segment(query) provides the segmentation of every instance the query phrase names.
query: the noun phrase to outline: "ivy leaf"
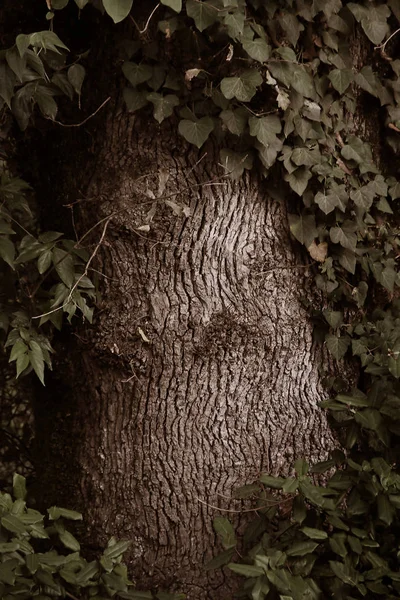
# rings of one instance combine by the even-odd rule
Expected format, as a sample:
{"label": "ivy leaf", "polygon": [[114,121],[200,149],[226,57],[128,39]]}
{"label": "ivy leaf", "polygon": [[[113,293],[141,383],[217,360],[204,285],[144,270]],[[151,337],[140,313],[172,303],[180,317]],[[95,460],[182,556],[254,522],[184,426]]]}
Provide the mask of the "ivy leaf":
{"label": "ivy leaf", "polygon": [[345,355],[348,348],[351,342],[351,338],[346,335],[342,337],[339,337],[335,335],[327,335],[325,339],[327,347],[330,352],[336,360],[340,360]]}
{"label": "ivy leaf", "polygon": [[248,120],[248,112],[243,108],[239,108],[235,110],[223,110],[219,116],[231,134],[240,135],[244,133]]}
{"label": "ivy leaf", "polygon": [[242,102],[249,102],[255,94],[258,86],[262,84],[262,76],[257,70],[246,70],[236,77],[227,77],[221,80],[221,90],[226,99],[230,99],[235,98]]}
{"label": "ivy leaf", "polygon": [[214,123],[211,117],[205,117],[195,120],[184,119],[179,122],[178,131],[188,142],[193,144],[200,148],[207,139],[214,128]]}
{"label": "ivy leaf", "polygon": [[309,98],[313,98],[316,94],[313,79],[311,75],[306,68],[302,65],[292,65],[292,69],[291,86],[301,95]]}
{"label": "ivy leaf", "polygon": [[279,18],[279,22],[288,40],[293,47],[295,47],[298,41],[300,34],[300,32],[304,30],[304,27],[296,17],[294,13],[284,12]]}
{"label": "ivy leaf", "polygon": [[323,315],[324,317],[328,323],[332,328],[337,329],[342,324],[343,320],[343,313],[340,311],[323,310]]}
{"label": "ivy leaf", "polygon": [[362,208],[367,212],[372,205],[375,195],[375,193],[372,187],[368,184],[367,184],[350,192],[350,197],[358,207]]}
{"label": "ivy leaf", "polygon": [[378,97],[379,80],[375,74],[370,66],[364,66],[361,70],[355,77],[355,81],[359,87],[376,97]]}
{"label": "ivy leaf", "polygon": [[354,79],[353,73],[351,69],[335,69],[330,72],[328,76],[334,88],[338,91],[340,95],[343,95],[347,89]]}
{"label": "ivy leaf", "polygon": [[236,39],[242,35],[244,30],[245,18],[245,14],[238,11],[232,13],[228,13],[224,18],[224,24],[228,29],[229,35],[231,39]]}
{"label": "ivy leaf", "polygon": [[154,105],[154,118],[160,123],[166,118],[172,115],[175,107],[179,105],[180,102],[178,97],[176,95],[170,94],[164,96],[160,94],[154,92],[147,95],[147,99]]}
{"label": "ivy leaf", "polygon": [[293,191],[297,193],[300,196],[302,196],[306,189],[308,184],[308,182],[312,175],[310,171],[304,167],[300,167],[291,173],[285,173],[284,178],[289,184]]}
{"label": "ivy leaf", "polygon": [[174,10],[175,12],[180,13],[182,9],[182,0],[160,0],[160,3]]}
{"label": "ivy leaf", "polygon": [[327,192],[319,192],[315,195],[314,200],[319,207],[325,214],[329,214],[331,212],[339,205],[338,200],[338,196],[331,192]]}
{"label": "ivy leaf", "polygon": [[260,118],[256,117],[251,117],[249,120],[250,134],[258,139],[260,143],[267,147],[269,144],[273,144],[276,138],[276,134],[281,132],[282,125],[281,121],[277,115],[270,115],[265,117]]}
{"label": "ivy leaf", "polygon": [[140,91],[127,87],[123,89],[123,97],[126,104],[129,112],[134,112],[144,107],[148,102],[148,91]]}
{"label": "ivy leaf", "polygon": [[288,217],[290,228],[292,234],[299,242],[303,244],[308,248],[314,240],[318,235],[318,230],[316,226],[315,219],[314,215],[307,215],[305,216],[301,215],[289,214]]}
{"label": "ivy leaf", "polygon": [[271,48],[263,38],[258,38],[254,40],[248,40],[242,43],[243,48],[252,59],[257,61],[261,63],[265,63],[270,57],[271,53]]}
{"label": "ivy leaf", "polygon": [[213,521],[213,527],[220,539],[223,547],[226,550],[230,549],[236,546],[236,539],[234,529],[232,525],[228,519],[224,517],[215,517]]}
{"label": "ivy leaf", "polygon": [[382,272],[380,280],[381,284],[390,292],[393,292],[395,282],[396,278],[397,275],[395,270],[391,267],[385,267]]}
{"label": "ivy leaf", "polygon": [[388,369],[391,374],[397,379],[399,379],[400,377],[400,358],[398,355],[395,359],[395,357],[391,356],[388,360]]}
{"label": "ivy leaf", "polygon": [[350,250],[355,250],[357,243],[357,236],[355,232],[345,229],[345,227],[336,226],[331,228],[329,233],[331,241],[336,244],[340,244],[341,246]]}
{"label": "ivy leaf", "polygon": [[0,62],[0,97],[5,101],[9,108],[11,108],[11,100],[13,95],[16,79],[15,75],[5,62]]}
{"label": "ivy leaf", "polygon": [[131,62],[127,61],[122,64],[122,70],[125,76],[128,80],[134,87],[149,80],[152,76],[153,70],[151,66],[144,64],[138,64]]}
{"label": "ivy leaf", "polygon": [[338,256],[339,263],[349,272],[353,275],[355,273],[356,263],[356,257],[354,253],[354,250],[350,250],[346,248],[343,248]]}
{"label": "ivy leaf", "polygon": [[113,19],[114,23],[118,23],[125,19],[129,14],[132,8],[133,0],[102,0],[104,8],[108,15]]}
{"label": "ivy leaf", "polygon": [[389,32],[389,27],[387,23],[387,19],[390,15],[390,11],[388,6],[384,5],[377,7],[370,5],[367,14],[361,21],[361,25],[365,33],[373,44],[380,44]]}
{"label": "ivy leaf", "polygon": [[206,2],[202,2],[198,0],[187,0],[186,5],[186,9],[187,15],[193,19],[198,30],[201,32],[214,23],[217,19],[218,15],[218,11],[213,5]]}

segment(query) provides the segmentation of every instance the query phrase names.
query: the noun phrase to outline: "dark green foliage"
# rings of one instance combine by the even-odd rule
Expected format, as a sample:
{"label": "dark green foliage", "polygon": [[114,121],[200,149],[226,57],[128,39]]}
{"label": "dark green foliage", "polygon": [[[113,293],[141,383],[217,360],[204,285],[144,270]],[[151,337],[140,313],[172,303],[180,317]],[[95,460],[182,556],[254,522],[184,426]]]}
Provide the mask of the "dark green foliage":
{"label": "dark green foliage", "polygon": [[[200,150],[212,135],[220,146],[221,176],[241,177],[244,170],[255,168],[267,179],[272,172],[286,184],[290,232],[308,251],[316,271],[315,283],[328,307],[320,314],[326,346],[337,361],[347,357],[359,364],[363,375],[358,389],[339,394],[321,405],[330,411],[345,451],[336,451],[326,462],[310,466],[298,460],[292,477],[278,478],[264,474],[259,483],[239,489],[237,498],[257,497],[258,515],[245,532],[239,561],[233,562],[238,542],[230,522],[218,516],[213,524],[224,551],[206,565],[207,570],[225,566],[245,578],[242,596],[254,600],[400,598],[399,548],[400,475],[398,471],[400,431],[400,319],[398,258],[400,241],[396,203],[400,196],[395,164],[400,138],[399,62],[396,50],[400,11],[395,1],[348,3],[337,0],[288,0],[263,2],[259,0],[164,0],[150,13],[141,33],[137,23],[125,45],[127,52],[121,71],[127,82],[123,94],[128,111],[150,110],[158,123],[173,117],[180,135]],[[45,322],[61,327],[60,314],[66,312],[70,320],[78,307],[90,322],[92,313],[86,301],[94,298],[93,285],[86,275],[85,261],[89,258],[76,243],[61,239],[61,234],[22,235],[26,226],[18,215],[26,209],[26,184],[10,174],[5,163],[1,166],[0,252],[3,270],[22,280],[21,264],[30,274],[29,312],[18,296],[19,310],[4,309],[0,316],[0,325],[8,334],[7,343],[18,374],[34,369],[41,382],[52,351]],[[14,47],[0,54],[0,96],[23,130],[37,108],[46,119],[56,119],[58,96],[81,97],[86,72],[79,62],[66,67],[66,47],[53,31],[18,36]],[[37,572],[46,572],[45,579],[37,583],[58,592],[67,584],[75,585],[84,562],[79,563],[69,582],[62,574],[75,559],[38,567],[28,546],[15,546],[29,531],[18,515],[26,514],[22,499],[14,503],[4,495],[4,546],[0,580],[15,594],[14,572],[31,584]],[[109,592],[126,583],[124,568],[110,560],[88,569],[87,582],[100,577]],[[133,0],[103,0],[103,8],[117,23],[131,12]],[[78,543],[59,524],[51,529],[66,548],[78,550]],[[69,0],[53,0],[47,17],[57,26],[56,11],[64,8]],[[166,54],[184,46],[187,56],[175,57],[173,66],[167,62]],[[363,49],[362,65],[356,60],[358,43]],[[324,485],[316,485],[314,477],[325,475]],[[374,121],[365,109],[366,104],[373,105]],[[74,0],[81,10],[89,0]],[[146,591],[131,598],[151,598]],[[180,206],[169,203],[178,213]],[[32,277],[33,260],[37,271]]]}

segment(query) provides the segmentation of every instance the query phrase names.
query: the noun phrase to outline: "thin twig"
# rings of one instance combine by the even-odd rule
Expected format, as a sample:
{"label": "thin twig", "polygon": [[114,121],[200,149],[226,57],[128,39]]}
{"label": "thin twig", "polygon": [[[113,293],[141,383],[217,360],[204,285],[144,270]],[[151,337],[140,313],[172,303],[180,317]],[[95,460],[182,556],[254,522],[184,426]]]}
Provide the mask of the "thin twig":
{"label": "thin twig", "polygon": [[80,123],[70,124],[66,124],[56,120],[49,117],[45,117],[49,120],[61,126],[66,127],[79,127],[83,125],[89,120],[93,117],[110,101],[111,97],[110,95],[95,111],[81,122]]}
{"label": "thin twig", "polygon": [[374,49],[380,49],[384,51],[387,44],[396,34],[400,32],[400,28],[399,28],[394,32],[393,32],[385,42],[375,47]]}
{"label": "thin twig", "polygon": [[140,35],[144,34],[147,30],[148,28],[152,17],[156,11],[160,6],[160,3],[158,3],[149,16],[145,26],[143,30],[142,29],[141,31],[136,22],[130,14],[130,17],[132,21],[136,27]]}
{"label": "thin twig", "polygon": [[96,255],[104,239],[105,234],[108,226],[112,217],[110,216],[106,221],[99,241],[87,262],[83,273],[77,280],[71,290],[68,297],[67,302],[68,303],[71,301],[73,292],[74,292],[83,278],[83,277],[87,276],[88,269],[92,261]]}

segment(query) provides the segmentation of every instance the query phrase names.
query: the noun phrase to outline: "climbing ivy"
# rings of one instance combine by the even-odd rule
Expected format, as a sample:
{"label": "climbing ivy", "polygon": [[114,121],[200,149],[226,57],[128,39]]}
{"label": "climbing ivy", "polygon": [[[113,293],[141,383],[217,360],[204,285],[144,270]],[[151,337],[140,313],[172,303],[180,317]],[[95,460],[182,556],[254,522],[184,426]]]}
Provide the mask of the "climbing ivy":
{"label": "climbing ivy", "polygon": [[[225,551],[207,565],[208,569],[226,566],[245,578],[242,596],[254,599],[400,597],[398,544],[400,482],[398,470],[400,375],[399,233],[396,202],[400,197],[400,188],[395,167],[400,134],[399,39],[400,10],[396,0],[352,3],[339,0],[163,0],[148,11],[145,22],[138,24],[131,13],[133,0],[96,0],[93,4],[117,23],[127,18],[132,31],[123,46],[121,77],[124,81],[123,97],[128,112],[149,111],[159,124],[170,118],[184,140],[200,149],[213,137],[220,148],[221,174],[237,179],[247,170],[255,169],[267,179],[278,174],[287,189],[290,233],[306,249],[315,268],[315,284],[324,299],[324,309],[318,314],[320,334],[335,360],[352,359],[361,369],[360,387],[348,391],[338,379],[328,378],[335,398],[321,404],[331,414],[343,443],[343,451],[335,451],[329,461],[311,466],[300,460],[288,479],[263,475],[258,483],[239,489],[238,498],[256,497],[257,515],[239,544],[229,520],[218,516],[213,524]],[[0,256],[18,281],[16,300],[24,307],[6,319],[9,306],[2,314],[1,327],[11,330],[6,341],[19,374],[33,368],[43,382],[44,363],[51,366],[48,321],[59,327],[62,311],[71,318],[78,308],[90,321],[95,293],[84,264],[88,258],[79,245],[53,232],[31,235],[18,215],[27,211],[26,184],[11,174],[6,163],[2,164]],[[38,111],[53,122],[58,112],[57,97],[64,95],[79,102],[85,78],[84,57],[67,64],[67,48],[57,35],[57,12],[67,6],[69,0],[46,0],[51,30],[17,37],[15,46],[0,54],[0,96],[23,130]],[[79,10],[93,2],[74,0]],[[315,476],[324,474],[325,485],[316,484]],[[377,117],[371,126],[368,106]]]}

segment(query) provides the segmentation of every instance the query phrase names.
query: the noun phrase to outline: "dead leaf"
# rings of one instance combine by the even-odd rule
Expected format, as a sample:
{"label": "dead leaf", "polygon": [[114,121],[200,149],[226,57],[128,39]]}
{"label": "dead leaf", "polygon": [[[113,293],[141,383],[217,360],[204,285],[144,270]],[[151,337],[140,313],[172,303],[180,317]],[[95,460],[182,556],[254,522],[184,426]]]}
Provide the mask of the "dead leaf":
{"label": "dead leaf", "polygon": [[319,243],[321,244],[316,244],[315,239],[310,246],[308,248],[311,257],[318,262],[319,262],[323,263],[325,260],[327,256],[328,252],[328,244],[325,242]]}
{"label": "dead leaf", "polygon": [[190,81],[194,78],[198,76],[201,71],[201,69],[195,68],[191,68],[193,69],[188,69],[185,73],[185,79],[186,81]]}

